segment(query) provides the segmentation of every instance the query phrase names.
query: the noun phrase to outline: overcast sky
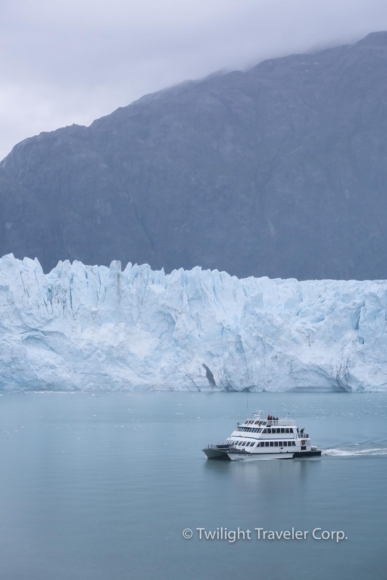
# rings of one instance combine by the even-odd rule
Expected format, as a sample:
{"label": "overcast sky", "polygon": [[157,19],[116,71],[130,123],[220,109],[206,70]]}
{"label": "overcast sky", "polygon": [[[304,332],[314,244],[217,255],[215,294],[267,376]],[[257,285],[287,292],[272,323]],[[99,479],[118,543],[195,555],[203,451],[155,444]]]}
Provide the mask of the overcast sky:
{"label": "overcast sky", "polygon": [[131,102],[145,94],[185,80],[199,78],[217,70],[245,69],[268,57],[276,56],[355,41],[372,31],[387,30],[387,0],[87,0],[2,0],[0,27],[0,159],[4,157],[16,143],[27,137],[73,123],[88,125],[95,119]]}

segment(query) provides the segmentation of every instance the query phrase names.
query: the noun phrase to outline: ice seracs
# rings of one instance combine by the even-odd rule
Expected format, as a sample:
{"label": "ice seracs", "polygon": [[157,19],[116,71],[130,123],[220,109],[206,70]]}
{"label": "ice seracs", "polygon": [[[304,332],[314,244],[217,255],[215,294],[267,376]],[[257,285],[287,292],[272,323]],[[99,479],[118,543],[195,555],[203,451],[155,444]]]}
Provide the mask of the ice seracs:
{"label": "ice seracs", "polygon": [[120,262],[114,262],[109,266],[86,266],[80,262],[60,262],[49,274],[44,274],[38,260],[19,260],[8,254],[0,259],[0,387],[12,389],[119,389],[217,391],[282,391],[291,389],[355,391],[387,389],[387,282],[273,280],[266,278],[249,278],[240,280],[223,272],[202,270],[154,271],[148,266],[128,265],[122,272]]}
{"label": "ice seracs", "polygon": [[261,419],[262,412],[256,412],[252,417],[247,419],[243,424],[239,424],[228,439],[223,443],[208,445],[203,451],[208,459],[224,459],[231,460],[254,459],[288,459],[314,457],[321,456],[321,450],[311,444],[309,435],[304,428],[299,429],[293,419],[287,418],[280,418],[269,415],[265,421]]}

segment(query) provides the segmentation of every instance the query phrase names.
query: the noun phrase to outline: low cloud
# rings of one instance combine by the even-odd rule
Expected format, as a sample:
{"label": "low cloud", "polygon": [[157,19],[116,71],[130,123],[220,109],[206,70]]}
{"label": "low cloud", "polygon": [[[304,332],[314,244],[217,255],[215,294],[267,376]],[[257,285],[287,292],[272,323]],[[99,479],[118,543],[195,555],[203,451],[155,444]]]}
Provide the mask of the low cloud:
{"label": "low cloud", "polygon": [[244,69],[266,58],[355,41],[370,32],[387,28],[387,6],[384,0],[204,0],[174,0],[131,2],[120,0],[58,0],[54,3],[50,0],[5,0],[0,28],[0,158],[4,157],[17,142],[32,135],[72,123],[87,124],[120,106],[124,106],[141,96],[187,79],[197,79],[219,69]]}

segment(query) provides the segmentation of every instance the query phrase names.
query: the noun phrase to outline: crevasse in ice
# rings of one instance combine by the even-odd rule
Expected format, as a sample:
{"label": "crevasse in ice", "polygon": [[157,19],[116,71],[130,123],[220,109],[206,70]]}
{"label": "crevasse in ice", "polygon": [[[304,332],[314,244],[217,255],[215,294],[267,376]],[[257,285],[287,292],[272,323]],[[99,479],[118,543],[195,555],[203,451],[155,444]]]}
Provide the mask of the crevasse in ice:
{"label": "crevasse in ice", "polygon": [[12,389],[106,389],[179,390],[282,391],[292,389],[321,389],[354,391],[387,389],[387,281],[304,281],[261,278],[238,279],[223,272],[202,270],[198,267],[190,271],[179,270],[167,275],[162,271],[152,271],[149,266],[128,265],[122,272],[120,262],[112,262],[111,266],[86,266],[79,262],[61,262],[48,274],[44,274],[38,261],[26,258],[21,261],[8,254],[0,259],[0,387]]}

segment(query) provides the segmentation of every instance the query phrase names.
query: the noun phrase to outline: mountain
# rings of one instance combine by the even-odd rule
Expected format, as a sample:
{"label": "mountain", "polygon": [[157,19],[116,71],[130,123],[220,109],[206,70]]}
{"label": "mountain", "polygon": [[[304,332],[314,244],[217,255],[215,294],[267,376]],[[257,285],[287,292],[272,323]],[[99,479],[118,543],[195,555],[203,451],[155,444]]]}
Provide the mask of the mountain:
{"label": "mountain", "polygon": [[31,138],[18,144],[0,165],[0,255],[12,252],[18,257],[37,256],[47,272],[61,259],[80,260],[86,263],[110,264],[112,259],[150,264],[154,268],[217,268],[239,276],[357,279],[387,279],[387,32],[372,33],[356,44],[306,54],[268,60],[247,71],[215,75],[197,82],[189,82],[145,97],[85,127],[75,125]]}
{"label": "mountain", "polygon": [[198,267],[190,271],[178,270],[168,275],[145,266],[127,266],[122,273],[119,262],[113,262],[110,267],[86,266],[79,262],[62,262],[46,276],[38,261],[27,259],[20,261],[10,255],[0,258],[0,389],[68,389],[110,390],[121,389],[219,391],[278,391],[291,390],[370,391],[387,390],[386,358],[387,346],[387,281],[305,281],[259,278],[238,279],[217,271],[203,271]]}

